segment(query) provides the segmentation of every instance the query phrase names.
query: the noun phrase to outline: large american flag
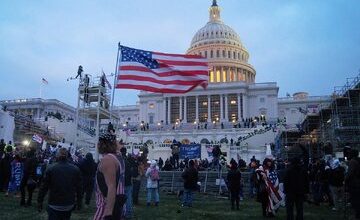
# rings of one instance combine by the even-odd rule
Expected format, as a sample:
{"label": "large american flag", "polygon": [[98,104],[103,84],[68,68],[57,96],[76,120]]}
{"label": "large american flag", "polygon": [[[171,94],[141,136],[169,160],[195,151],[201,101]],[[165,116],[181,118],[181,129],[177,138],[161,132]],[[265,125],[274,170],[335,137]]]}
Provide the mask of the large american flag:
{"label": "large american flag", "polygon": [[185,93],[200,85],[206,88],[208,81],[208,60],[198,55],[169,54],[142,50],[121,46],[120,48],[121,56],[119,64],[117,83],[116,84],[116,88],[123,89],[134,89],[159,93]]}

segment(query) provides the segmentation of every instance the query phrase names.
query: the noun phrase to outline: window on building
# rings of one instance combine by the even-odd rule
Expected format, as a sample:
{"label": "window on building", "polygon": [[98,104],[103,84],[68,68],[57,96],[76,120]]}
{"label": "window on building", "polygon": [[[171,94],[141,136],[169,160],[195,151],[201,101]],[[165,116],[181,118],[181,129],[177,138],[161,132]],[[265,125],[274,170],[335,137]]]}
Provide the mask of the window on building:
{"label": "window on building", "polygon": [[228,58],[231,58],[231,51],[228,51]]}
{"label": "window on building", "polygon": [[129,117],[128,116],[127,121],[131,121],[131,117]]}
{"label": "window on building", "polygon": [[149,115],[149,124],[154,124],[154,115]]}
{"label": "window on building", "polygon": [[207,59],[208,56],[207,51],[205,51],[205,56]]}
{"label": "window on building", "polygon": [[265,98],[261,97],[263,98],[260,98],[260,103],[264,103],[265,102]]}
{"label": "window on building", "polygon": [[226,82],[226,71],[223,71],[222,74],[223,78],[223,82]]}
{"label": "window on building", "polygon": [[150,109],[154,109],[155,105],[154,103],[150,103],[149,106]]}
{"label": "window on building", "polygon": [[226,53],[224,49],[222,52],[222,57],[226,58],[224,57],[226,57]]}
{"label": "window on building", "polygon": [[220,56],[220,51],[218,49],[216,52],[216,57],[219,58]]}
{"label": "window on building", "polygon": [[236,59],[236,52],[234,50],[233,55],[233,59]]}
{"label": "window on building", "polygon": [[210,58],[213,58],[213,50],[211,50],[210,54]]}

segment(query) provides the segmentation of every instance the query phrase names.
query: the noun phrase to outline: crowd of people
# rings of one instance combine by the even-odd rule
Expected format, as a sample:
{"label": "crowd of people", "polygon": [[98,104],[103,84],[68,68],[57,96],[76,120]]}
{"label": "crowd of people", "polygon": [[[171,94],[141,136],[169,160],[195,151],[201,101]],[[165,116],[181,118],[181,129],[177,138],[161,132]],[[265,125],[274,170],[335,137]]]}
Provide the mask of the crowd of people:
{"label": "crowd of people", "polygon": [[[250,172],[249,189],[248,195],[260,203],[264,217],[275,217],[280,206],[285,206],[288,219],[303,219],[303,202],[309,202],[316,206],[326,204],[335,212],[344,211],[347,200],[352,205],[356,219],[360,219],[360,159],[357,150],[346,147],[344,151],[345,160],[332,157],[316,158],[309,160],[309,156],[301,146],[303,154],[291,157],[285,161],[267,158],[261,163],[254,156],[248,164],[240,158],[236,162],[233,158],[229,164],[220,162],[221,149],[213,149],[213,161],[201,160],[178,160],[178,148],[173,148],[172,157],[167,159],[164,164],[163,159],[148,161],[146,154],[138,155],[127,154],[126,149],[122,144],[116,141],[116,137],[110,132],[100,136],[98,146],[99,152],[102,156],[97,165],[90,153],[83,156],[78,152],[71,155],[71,150],[60,146],[43,149],[39,147],[22,148],[13,146],[11,142],[5,144],[4,140],[0,140],[0,190],[5,191],[6,195],[19,197],[19,204],[24,207],[32,206],[32,195],[35,189],[39,186],[39,191],[37,199],[37,209],[42,212],[45,197],[48,193],[47,210],[49,219],[70,219],[73,210],[89,206],[95,188],[97,210],[93,219],[131,219],[134,215],[133,206],[139,204],[139,195],[142,179],[146,178],[146,206],[160,206],[160,196],[159,192],[161,177],[160,170],[167,171],[176,169],[181,171],[184,185],[181,193],[181,206],[186,207],[193,207],[194,193],[200,189],[199,171],[210,169],[217,171],[221,169],[228,169],[225,180],[229,195],[231,210],[240,210],[240,202],[244,197],[244,181],[241,176],[243,171]],[[294,218],[294,207],[296,211],[296,218]]]}

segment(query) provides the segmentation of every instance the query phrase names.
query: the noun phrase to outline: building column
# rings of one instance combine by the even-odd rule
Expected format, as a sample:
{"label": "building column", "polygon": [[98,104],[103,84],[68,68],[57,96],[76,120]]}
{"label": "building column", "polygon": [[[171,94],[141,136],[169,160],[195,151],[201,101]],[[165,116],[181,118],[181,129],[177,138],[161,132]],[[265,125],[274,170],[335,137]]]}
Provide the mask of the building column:
{"label": "building column", "polygon": [[225,121],[228,122],[229,121],[228,112],[228,94],[225,94]]}
{"label": "building column", "polygon": [[235,68],[234,71],[235,75],[234,73],[234,77],[235,81],[239,81],[238,78],[238,68]]}
{"label": "building column", "polygon": [[185,95],[184,98],[184,115],[183,119],[186,124],[187,122],[187,100]]}
{"label": "building column", "polygon": [[226,82],[230,82],[230,78],[229,67],[225,67],[226,78]]}
{"label": "building column", "polygon": [[168,99],[168,107],[167,105],[168,111],[168,115],[167,113],[168,120],[168,124],[171,124],[171,98],[170,97],[166,99]]}
{"label": "building column", "polygon": [[207,121],[211,123],[211,111],[210,106],[211,102],[210,104],[211,98],[210,100],[210,95],[208,95],[208,117]]}
{"label": "building column", "polygon": [[182,120],[183,119],[182,116],[182,98],[184,97],[179,97],[179,118],[178,119]]}
{"label": "building column", "polygon": [[195,104],[196,108],[195,116],[195,120],[198,124],[199,120],[199,102],[198,104],[199,100],[198,102],[198,96],[196,96],[196,106]]}
{"label": "building column", "polygon": [[224,80],[223,74],[224,68],[225,67],[221,66],[220,71],[220,76],[221,80],[220,81],[222,82],[226,82],[226,78],[225,81]]}
{"label": "building column", "polygon": [[166,111],[166,107],[167,109],[166,102],[167,98],[164,98],[163,101],[163,113],[161,119],[162,117],[161,121],[162,119],[165,124],[166,122],[166,116],[167,118]]}
{"label": "building column", "polygon": [[224,114],[223,109],[223,94],[220,94],[220,122],[222,122],[224,118],[224,115],[223,112]]}
{"label": "building column", "polygon": [[241,107],[240,103],[241,105],[240,100],[240,93],[237,94],[237,99],[238,113],[238,118],[237,116],[238,120],[241,120]]}
{"label": "building column", "polygon": [[35,117],[39,119],[40,117],[40,110],[41,109],[37,108],[37,112],[36,114],[37,116]]}
{"label": "building column", "polygon": [[247,108],[247,103],[248,103],[246,94],[243,94],[243,117],[244,119],[248,117]]}

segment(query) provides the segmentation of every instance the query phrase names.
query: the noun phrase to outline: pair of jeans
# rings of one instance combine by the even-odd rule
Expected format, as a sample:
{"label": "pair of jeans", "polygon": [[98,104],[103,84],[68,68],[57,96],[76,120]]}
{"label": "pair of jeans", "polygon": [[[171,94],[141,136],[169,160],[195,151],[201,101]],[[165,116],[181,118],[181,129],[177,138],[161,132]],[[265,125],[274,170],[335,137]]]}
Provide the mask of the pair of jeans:
{"label": "pair of jeans", "polygon": [[239,190],[231,190],[230,192],[231,208],[234,209],[235,202],[236,204],[236,208],[239,209],[239,198],[240,200],[239,196],[240,194]]}
{"label": "pair of jeans", "polygon": [[[34,191],[36,187],[36,183],[34,182],[30,184],[28,184],[28,178],[24,178],[21,183],[20,185],[21,197],[20,204],[23,205],[31,206],[32,202],[32,197],[33,191]],[[28,199],[25,204],[26,194],[26,188],[28,192]]]}
{"label": "pair of jeans", "polygon": [[158,188],[147,188],[147,203],[149,204],[151,202],[152,198],[156,201],[154,202],[157,203],[159,202],[159,195]]}
{"label": "pair of jeans", "polygon": [[94,190],[94,186],[95,180],[94,178],[86,178],[88,179],[84,179],[83,184],[83,194],[85,194],[85,204],[88,205],[90,204],[90,201]]}
{"label": "pair of jeans", "polygon": [[184,189],[183,196],[183,204],[184,206],[188,206],[190,207],[192,206],[193,198],[193,191],[190,189]]}
{"label": "pair of jeans", "polygon": [[125,194],[127,198],[125,206],[126,206],[126,210],[125,215],[126,218],[131,218],[133,213],[133,207],[132,198],[132,194],[133,186],[131,185],[127,186],[125,186]]}
{"label": "pair of jeans", "polygon": [[133,190],[132,194],[133,202],[134,204],[138,204],[138,200],[140,188],[141,182],[140,180],[133,180]]}
{"label": "pair of jeans", "polygon": [[341,203],[343,201],[343,197],[344,193],[343,187],[339,186],[341,187],[330,186],[330,190],[332,198],[334,205],[334,206],[336,209],[340,209],[342,208]]}
{"label": "pair of jeans", "polygon": [[48,216],[48,220],[70,220],[71,216],[71,212],[73,211],[58,211],[53,209],[49,207],[47,207]]}
{"label": "pair of jeans", "polygon": [[294,214],[293,212],[294,208],[294,204],[296,207],[296,220],[303,220],[303,204],[304,200],[303,197],[299,196],[293,196],[287,195],[286,198],[286,206],[287,220],[294,220]]}

